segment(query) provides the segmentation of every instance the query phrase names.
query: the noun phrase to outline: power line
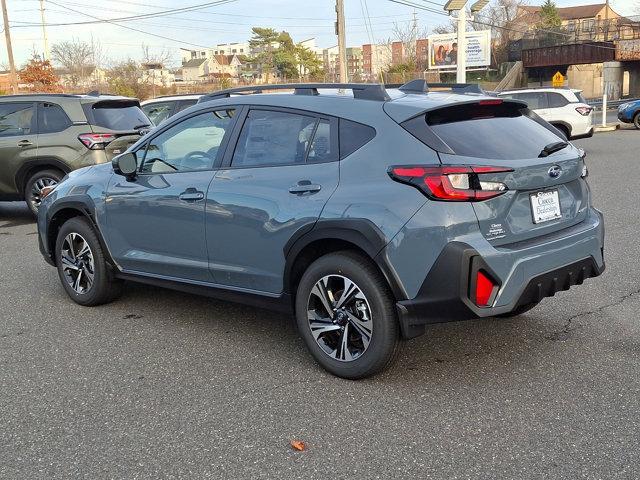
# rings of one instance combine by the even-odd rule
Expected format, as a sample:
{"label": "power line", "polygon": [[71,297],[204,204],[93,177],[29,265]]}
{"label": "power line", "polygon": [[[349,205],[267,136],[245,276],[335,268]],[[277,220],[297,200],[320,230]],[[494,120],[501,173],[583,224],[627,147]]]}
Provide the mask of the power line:
{"label": "power line", "polygon": [[[112,20],[101,19],[90,14],[73,9],[57,3],[51,0],[49,0],[49,3],[73,12],[98,20],[102,22],[106,22],[116,26],[148,35],[178,43],[186,45],[196,46],[200,48],[210,48],[207,46],[190,42],[187,42],[169,37],[149,32],[132,27],[127,26],[116,23]],[[228,0],[231,1],[237,1],[235,0]]]}
{"label": "power line", "polygon": [[[179,13],[195,11],[213,6],[223,5],[229,3],[235,2],[238,0],[216,0],[216,1],[174,9],[151,13],[141,14],[130,16],[107,19],[99,19],[88,14],[74,10],[64,5],[50,1],[49,3],[74,12],[79,13],[94,19],[95,20],[80,22],[71,22],[52,24],[49,25],[63,26],[80,25],[102,23],[132,21],[171,15]],[[28,23],[26,22],[18,22],[21,23]]]}

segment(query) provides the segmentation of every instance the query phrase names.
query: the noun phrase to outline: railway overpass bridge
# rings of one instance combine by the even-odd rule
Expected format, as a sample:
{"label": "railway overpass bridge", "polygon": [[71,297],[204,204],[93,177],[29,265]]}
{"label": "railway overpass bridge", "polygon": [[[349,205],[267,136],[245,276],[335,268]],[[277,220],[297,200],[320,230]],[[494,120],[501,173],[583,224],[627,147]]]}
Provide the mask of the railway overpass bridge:
{"label": "railway overpass bridge", "polygon": [[[602,96],[602,79],[606,80],[610,87],[609,95],[610,99],[617,99],[622,95],[626,78],[628,74],[628,92],[631,96],[640,97],[640,39],[622,39],[624,40],[582,42],[522,49],[521,57],[524,69],[530,82],[539,81],[543,83],[548,83],[555,72],[559,71],[568,78],[571,85],[585,90],[586,96]],[[589,93],[595,91],[595,95]]]}

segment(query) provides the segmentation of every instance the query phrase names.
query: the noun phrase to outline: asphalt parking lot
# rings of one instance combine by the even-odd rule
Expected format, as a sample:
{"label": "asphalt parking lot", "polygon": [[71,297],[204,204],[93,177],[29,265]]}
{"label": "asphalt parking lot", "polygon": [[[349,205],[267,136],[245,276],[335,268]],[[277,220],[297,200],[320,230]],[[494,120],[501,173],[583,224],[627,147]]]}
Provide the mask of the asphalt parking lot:
{"label": "asphalt parking lot", "polygon": [[[0,479],[79,478],[487,478],[583,478],[630,479],[640,477],[640,212],[640,133],[630,128],[575,142],[586,149],[594,202],[605,213],[607,270],[603,276],[547,300],[522,317],[461,322],[431,326],[424,337],[408,342],[396,367],[372,379],[356,382],[334,378],[319,368],[307,354],[290,318],[270,312],[130,283],[120,301],[99,308],[82,308],[66,298],[54,269],[43,262],[37,248],[36,228],[22,204],[0,203]],[[306,452],[293,451],[288,443],[294,439],[305,441]]]}

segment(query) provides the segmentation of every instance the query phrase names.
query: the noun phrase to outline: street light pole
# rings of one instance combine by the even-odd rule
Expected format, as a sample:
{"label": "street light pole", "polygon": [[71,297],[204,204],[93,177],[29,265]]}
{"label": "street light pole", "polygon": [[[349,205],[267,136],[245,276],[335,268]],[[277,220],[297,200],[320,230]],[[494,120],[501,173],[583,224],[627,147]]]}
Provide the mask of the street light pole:
{"label": "street light pole", "polygon": [[466,29],[466,10],[464,6],[458,11],[457,30],[457,60],[456,83],[466,83],[466,35],[465,37]]}
{"label": "street light pole", "polygon": [[40,8],[42,28],[43,35],[44,49],[44,60],[46,61],[50,60],[48,41],[46,30],[45,15],[44,0],[40,0]]}
{"label": "street light pole", "polygon": [[345,27],[344,10],[344,0],[336,0],[336,10],[337,16],[336,29],[336,33],[338,37],[338,51],[339,75],[341,83],[348,83],[347,74],[346,47]]}
{"label": "street light pole", "polygon": [[17,95],[18,91],[18,85],[14,59],[13,54],[7,10],[6,4],[6,0],[1,0],[2,12],[3,14],[5,35],[7,51],[10,69],[10,77],[12,93]]}

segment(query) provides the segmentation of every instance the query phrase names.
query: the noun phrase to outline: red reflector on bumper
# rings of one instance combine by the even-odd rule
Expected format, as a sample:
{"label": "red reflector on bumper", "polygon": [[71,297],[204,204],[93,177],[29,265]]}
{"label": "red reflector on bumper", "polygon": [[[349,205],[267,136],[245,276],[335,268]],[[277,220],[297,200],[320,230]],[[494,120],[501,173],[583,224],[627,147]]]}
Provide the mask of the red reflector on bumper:
{"label": "red reflector on bumper", "polygon": [[488,306],[495,286],[492,280],[485,274],[484,274],[480,269],[477,273],[476,284],[476,293],[475,291],[476,304],[481,307],[485,307]]}

